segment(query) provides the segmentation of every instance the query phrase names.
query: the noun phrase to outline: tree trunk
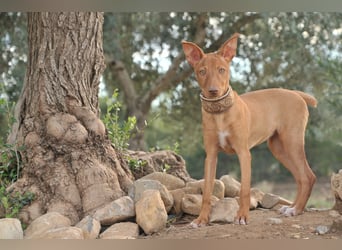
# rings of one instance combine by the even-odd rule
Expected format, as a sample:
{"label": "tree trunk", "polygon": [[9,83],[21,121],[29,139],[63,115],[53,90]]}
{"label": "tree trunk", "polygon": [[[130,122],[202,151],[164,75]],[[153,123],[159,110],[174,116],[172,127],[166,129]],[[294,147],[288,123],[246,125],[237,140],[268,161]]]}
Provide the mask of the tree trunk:
{"label": "tree trunk", "polygon": [[17,122],[13,128],[8,142],[26,146],[22,154],[23,169],[22,176],[11,188],[21,192],[30,191],[35,193],[35,201],[20,214],[24,222],[28,223],[40,215],[47,212],[56,211],[69,217],[74,224],[84,216],[103,204],[123,196],[132,182],[133,176],[125,162],[121,158],[120,154],[115,151],[107,137],[105,127],[99,118],[98,93],[101,74],[105,68],[102,44],[102,35],[103,15],[99,13],[43,13],[28,13],[28,29],[29,45],[28,66],[23,89],[16,108]]}

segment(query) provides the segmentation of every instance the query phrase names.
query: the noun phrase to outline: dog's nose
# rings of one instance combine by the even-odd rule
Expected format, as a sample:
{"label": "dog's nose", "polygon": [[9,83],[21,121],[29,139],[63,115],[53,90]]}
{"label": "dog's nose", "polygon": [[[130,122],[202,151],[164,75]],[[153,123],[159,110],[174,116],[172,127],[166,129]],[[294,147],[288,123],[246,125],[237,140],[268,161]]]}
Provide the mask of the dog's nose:
{"label": "dog's nose", "polygon": [[218,91],[218,89],[214,88],[209,88],[209,90],[208,90],[211,95],[213,96],[217,95]]}

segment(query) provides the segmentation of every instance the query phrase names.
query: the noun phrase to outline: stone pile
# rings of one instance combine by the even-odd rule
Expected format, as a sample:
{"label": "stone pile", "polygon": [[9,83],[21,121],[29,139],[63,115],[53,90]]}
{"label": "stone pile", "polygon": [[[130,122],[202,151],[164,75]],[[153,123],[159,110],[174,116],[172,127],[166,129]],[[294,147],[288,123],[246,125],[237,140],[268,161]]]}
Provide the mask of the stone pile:
{"label": "stone pile", "polygon": [[[198,215],[200,211],[202,200],[202,193],[204,184],[204,180],[186,182],[182,179],[173,175],[159,172],[154,172],[135,181],[130,188],[127,195],[113,201],[98,209],[92,214],[85,217],[79,222],[72,226],[70,219],[56,212],[50,212],[35,219],[27,228],[24,232],[22,231],[20,221],[16,219],[4,219],[0,220],[0,238],[13,239],[114,239],[132,239],[136,238],[141,234],[152,234],[161,230],[166,227],[170,215],[179,215],[183,214]],[[230,176],[226,175],[215,181],[212,199],[212,209],[210,217],[210,222],[217,222],[232,223],[239,207],[239,201],[240,183]],[[271,208],[279,204],[288,204],[288,201],[278,196],[271,194],[265,194],[260,190],[253,188],[251,191],[251,210],[259,206],[266,208]]]}

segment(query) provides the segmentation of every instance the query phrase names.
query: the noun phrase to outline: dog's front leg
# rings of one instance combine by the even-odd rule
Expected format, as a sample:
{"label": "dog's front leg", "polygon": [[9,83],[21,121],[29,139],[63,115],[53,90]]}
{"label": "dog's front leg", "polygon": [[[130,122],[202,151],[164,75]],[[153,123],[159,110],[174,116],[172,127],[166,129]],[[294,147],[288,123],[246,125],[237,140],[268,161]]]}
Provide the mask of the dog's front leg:
{"label": "dog's front leg", "polygon": [[195,227],[203,226],[207,225],[209,221],[209,216],[211,209],[211,197],[216,173],[217,159],[217,152],[210,152],[212,153],[207,153],[207,155],[205,161],[204,183],[202,203],[202,205],[199,217],[192,222],[190,226]]}
{"label": "dog's front leg", "polygon": [[240,201],[240,206],[236,219],[236,223],[239,224],[243,225],[247,224],[248,218],[249,220],[250,197],[251,175],[251,155],[249,150],[247,149],[242,151],[238,153],[238,157],[240,165],[241,171],[241,180]]}

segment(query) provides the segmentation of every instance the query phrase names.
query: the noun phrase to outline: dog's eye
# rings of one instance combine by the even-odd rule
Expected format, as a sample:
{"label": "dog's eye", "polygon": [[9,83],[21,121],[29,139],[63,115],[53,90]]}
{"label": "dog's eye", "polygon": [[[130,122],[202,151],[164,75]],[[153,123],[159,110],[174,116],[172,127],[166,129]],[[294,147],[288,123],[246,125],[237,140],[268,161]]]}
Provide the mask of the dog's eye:
{"label": "dog's eye", "polygon": [[199,73],[202,77],[203,76],[206,74],[206,70],[205,69],[201,69],[200,71],[199,69]]}
{"label": "dog's eye", "polygon": [[219,68],[219,73],[222,74],[226,71],[225,70],[224,68]]}

